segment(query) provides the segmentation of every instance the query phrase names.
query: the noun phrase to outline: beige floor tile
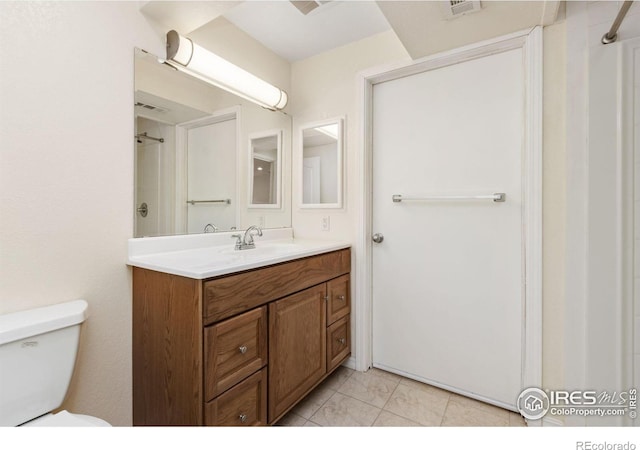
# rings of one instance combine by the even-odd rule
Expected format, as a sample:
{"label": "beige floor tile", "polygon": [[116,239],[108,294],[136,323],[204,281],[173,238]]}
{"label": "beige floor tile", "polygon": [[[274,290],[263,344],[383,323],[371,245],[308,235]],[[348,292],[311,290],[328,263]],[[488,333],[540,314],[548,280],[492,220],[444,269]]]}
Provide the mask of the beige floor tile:
{"label": "beige floor tile", "polygon": [[327,387],[334,390],[338,390],[351,376],[355,371],[351,369],[344,366],[339,367],[321,384]]}
{"label": "beige floor tile", "polygon": [[376,368],[371,368],[366,372],[369,373],[374,374],[378,376],[383,377],[390,380],[398,382],[404,378],[400,376],[393,373],[389,372]]}
{"label": "beige floor tile", "polygon": [[303,426],[306,427],[319,427],[319,425],[311,421],[306,421]]}
{"label": "beige floor tile", "polygon": [[370,371],[364,372],[357,372],[351,375],[341,387],[338,392],[360,400],[377,407],[382,408],[388,400],[399,382],[379,375],[374,371]]}
{"label": "beige floor tile", "polygon": [[309,419],[336,391],[322,384],[316,388],[302,400],[299,404],[294,407],[292,411],[296,414],[306,419]]}
{"label": "beige floor tile", "polygon": [[523,417],[519,414],[513,412],[509,412],[509,426],[517,426],[526,427],[527,425]]}
{"label": "beige floor tile", "polygon": [[502,410],[497,412],[484,410],[465,404],[450,399],[442,422],[442,426],[509,426],[509,420],[508,411]]}
{"label": "beige floor tile", "polygon": [[421,425],[408,419],[399,416],[383,410],[373,424],[373,426],[380,427],[412,427],[421,426]]}
{"label": "beige floor tile", "polygon": [[451,402],[478,409],[487,412],[502,416],[506,420],[508,420],[509,411],[490,404],[479,401],[471,398],[456,394],[452,393],[450,397],[450,402]]}
{"label": "beige floor tile", "polygon": [[289,412],[277,422],[277,426],[303,426],[307,420],[303,417],[293,412]]}
{"label": "beige floor tile", "polygon": [[435,394],[426,390],[405,385],[399,384],[383,409],[426,426],[439,426],[446,410],[448,398],[439,394]]}
{"label": "beige floor tile", "polygon": [[443,389],[438,388],[434,386],[414,380],[406,378],[402,378],[400,381],[400,384],[425,391],[430,393],[433,395],[442,397],[448,400],[451,393]]}
{"label": "beige floor tile", "polygon": [[336,392],[309,420],[321,426],[371,426],[378,416],[381,410],[363,402]]}

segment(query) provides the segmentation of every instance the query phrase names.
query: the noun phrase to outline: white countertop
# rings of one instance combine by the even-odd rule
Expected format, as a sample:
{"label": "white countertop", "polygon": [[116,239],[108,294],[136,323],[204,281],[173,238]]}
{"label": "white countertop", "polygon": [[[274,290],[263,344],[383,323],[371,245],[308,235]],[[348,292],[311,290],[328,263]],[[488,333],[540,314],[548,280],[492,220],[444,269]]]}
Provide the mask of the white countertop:
{"label": "white countertop", "polygon": [[[128,265],[196,279],[204,279],[261,267],[351,247],[349,243],[342,241],[316,240],[293,238],[290,229],[264,230],[264,237],[254,237],[256,249],[234,250],[235,241],[229,238],[232,233],[212,233],[205,235],[134,239],[129,241],[129,250]],[[149,239],[153,241],[143,241]]]}

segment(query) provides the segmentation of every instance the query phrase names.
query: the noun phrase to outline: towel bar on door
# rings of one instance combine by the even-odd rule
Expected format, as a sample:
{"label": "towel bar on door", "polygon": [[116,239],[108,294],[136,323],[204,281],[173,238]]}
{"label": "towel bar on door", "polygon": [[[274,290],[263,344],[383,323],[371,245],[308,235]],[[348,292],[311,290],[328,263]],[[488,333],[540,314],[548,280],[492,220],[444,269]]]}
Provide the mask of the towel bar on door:
{"label": "towel bar on door", "polygon": [[399,194],[392,195],[393,202],[412,201],[446,200],[492,200],[495,202],[505,202],[506,197],[506,193],[496,193],[488,195],[450,195],[434,196],[412,197],[405,197]]}
{"label": "towel bar on door", "polygon": [[197,203],[219,203],[230,204],[232,200],[228,199],[224,199],[222,200],[187,200],[187,203],[194,205]]}

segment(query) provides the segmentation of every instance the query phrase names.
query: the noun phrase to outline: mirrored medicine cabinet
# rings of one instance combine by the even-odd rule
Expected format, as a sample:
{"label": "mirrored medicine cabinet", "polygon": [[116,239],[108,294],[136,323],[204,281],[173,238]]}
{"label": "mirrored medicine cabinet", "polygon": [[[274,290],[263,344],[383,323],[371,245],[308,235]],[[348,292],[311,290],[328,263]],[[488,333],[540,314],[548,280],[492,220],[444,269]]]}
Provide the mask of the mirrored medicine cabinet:
{"label": "mirrored medicine cabinet", "polygon": [[300,131],[301,135],[300,140],[302,149],[299,170],[301,182],[300,203],[300,208],[342,208],[343,202],[343,153],[344,117],[304,124]]}

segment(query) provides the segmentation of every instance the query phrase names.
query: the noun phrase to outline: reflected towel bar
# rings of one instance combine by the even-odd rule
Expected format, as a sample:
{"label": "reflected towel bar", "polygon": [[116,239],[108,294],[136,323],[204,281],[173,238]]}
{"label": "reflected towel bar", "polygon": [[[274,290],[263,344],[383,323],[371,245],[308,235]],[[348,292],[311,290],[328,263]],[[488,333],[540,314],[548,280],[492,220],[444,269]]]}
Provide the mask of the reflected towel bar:
{"label": "reflected towel bar", "polygon": [[506,197],[506,193],[496,193],[488,195],[451,195],[435,196],[413,197],[403,197],[402,195],[396,194],[392,196],[392,201],[398,203],[404,201],[419,201],[442,200],[492,200],[495,202],[505,202]]}
{"label": "reflected towel bar", "polygon": [[218,203],[231,204],[231,199],[224,199],[222,200],[187,200],[188,205],[189,204],[194,205],[198,203]]}

